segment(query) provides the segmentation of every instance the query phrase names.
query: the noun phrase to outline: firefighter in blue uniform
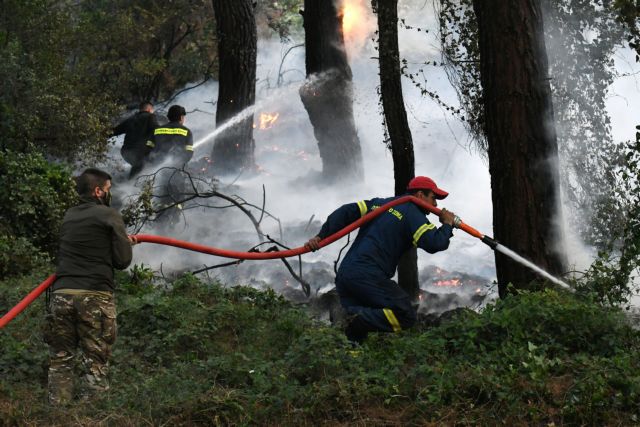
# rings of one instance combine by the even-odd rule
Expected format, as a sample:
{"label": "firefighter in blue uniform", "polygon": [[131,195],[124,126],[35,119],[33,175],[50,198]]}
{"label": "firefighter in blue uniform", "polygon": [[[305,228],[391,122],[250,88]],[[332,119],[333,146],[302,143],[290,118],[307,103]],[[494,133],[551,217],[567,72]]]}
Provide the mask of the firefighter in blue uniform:
{"label": "firefighter in blue uniform", "polygon": [[[348,339],[354,342],[362,342],[369,332],[377,331],[396,332],[412,326],[416,320],[416,313],[409,295],[392,280],[400,258],[411,247],[418,247],[430,253],[447,250],[452,233],[455,214],[442,208],[440,219],[442,225],[438,228],[426,218],[427,212],[415,204],[408,202],[394,207],[360,228],[359,233],[341,264],[335,280],[341,303],[350,319],[345,331]],[[399,197],[377,198],[344,205],[334,211],[323,225],[318,234],[304,245],[311,250],[317,250],[321,240],[331,235],[373,210]],[[408,193],[436,207],[438,199],[443,199],[449,194],[438,187],[431,178],[420,176],[411,180],[407,188]]]}

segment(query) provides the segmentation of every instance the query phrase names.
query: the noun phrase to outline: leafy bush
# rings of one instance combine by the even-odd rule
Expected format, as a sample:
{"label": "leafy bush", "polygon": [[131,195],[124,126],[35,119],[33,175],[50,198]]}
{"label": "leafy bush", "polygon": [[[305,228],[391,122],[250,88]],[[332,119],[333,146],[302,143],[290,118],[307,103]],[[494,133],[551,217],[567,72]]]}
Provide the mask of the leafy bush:
{"label": "leafy bush", "polygon": [[15,240],[15,245],[4,246],[8,252],[0,253],[0,259],[9,260],[14,257],[13,250],[24,254],[30,244],[37,250],[53,255],[57,249],[58,233],[60,224],[65,212],[77,199],[75,188],[69,170],[62,166],[48,161],[41,155],[36,153],[25,154],[8,151],[0,151],[0,205],[2,209],[0,213],[1,235]]}
{"label": "leafy bush", "polygon": [[63,158],[88,160],[100,157],[107,145],[107,136],[111,126],[109,118],[114,116],[117,111],[114,104],[93,75],[79,73],[74,66],[82,56],[78,55],[78,45],[86,44],[92,38],[84,35],[84,42],[77,30],[77,6],[53,0],[25,0],[3,2],[3,15],[13,17],[0,23],[0,53],[3,59],[0,63],[0,75],[5,76],[0,82],[0,148],[26,152],[36,148],[49,155]]}
{"label": "leafy bush", "polygon": [[[616,204],[612,209],[603,209],[601,213],[604,222],[609,225],[609,241],[607,246],[599,252],[598,256],[579,285],[582,290],[595,296],[598,300],[611,304],[620,304],[627,303],[634,290],[630,279],[635,275],[640,274],[640,126],[637,126],[636,142],[623,144],[623,155],[615,170],[616,180],[618,184],[614,192]],[[615,220],[622,217],[622,221]]]}
{"label": "leafy bush", "polygon": [[48,255],[42,252],[24,237],[17,237],[0,231],[0,277],[4,277],[27,274],[35,268],[50,261]]}
{"label": "leafy bush", "polygon": [[[42,339],[41,329],[43,325],[45,300],[44,296],[35,301],[25,310],[17,316],[4,329],[0,330],[0,383],[0,396],[7,385],[7,381],[24,381],[32,383],[46,384],[46,374],[45,370],[47,356],[46,347]],[[5,278],[0,284],[0,316],[3,316],[42,281],[48,276],[51,267],[47,266],[31,271],[31,274],[20,277]],[[3,420],[0,416],[0,425]]]}
{"label": "leafy bush", "polygon": [[[33,335],[43,317],[32,307],[0,334],[0,348],[7,349],[0,357],[0,424],[64,424],[70,416],[89,424],[108,419],[123,425],[156,424],[186,425],[273,424],[369,424],[556,425],[635,425],[640,415],[640,339],[617,308],[607,308],[573,295],[548,291],[511,296],[479,313],[465,311],[435,327],[420,326],[399,334],[374,334],[360,347],[352,348],[339,330],[314,321],[307,313],[274,294],[243,287],[227,288],[187,275],[160,287],[149,270],[138,266],[131,275],[119,273],[120,290],[117,294],[119,333],[112,364],[112,391],[91,404],[78,404],[57,413],[43,404],[46,349]],[[30,289],[25,282],[0,283],[0,301],[17,298],[16,283]]]}

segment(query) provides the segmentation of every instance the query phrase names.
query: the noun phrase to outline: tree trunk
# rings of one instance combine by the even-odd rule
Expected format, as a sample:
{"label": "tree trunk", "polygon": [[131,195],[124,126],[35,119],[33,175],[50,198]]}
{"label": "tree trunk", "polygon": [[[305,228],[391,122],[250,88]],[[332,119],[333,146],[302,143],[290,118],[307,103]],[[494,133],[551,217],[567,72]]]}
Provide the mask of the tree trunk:
{"label": "tree trunk", "polygon": [[[255,90],[257,43],[257,33],[254,13],[251,0],[212,0],[217,26],[219,65],[219,91],[216,115],[216,127],[219,128],[255,103]],[[253,137],[253,111],[238,118],[237,122],[216,137],[212,155],[216,171],[223,173],[237,173],[246,168],[253,168],[255,164],[254,152],[255,144]]]}
{"label": "tree trunk", "polygon": [[[474,0],[474,9],[478,20],[481,63],[481,76],[486,120],[485,131],[487,138],[492,190],[494,233],[497,240],[556,276],[563,271],[563,257],[560,252],[554,224],[559,214],[559,183],[557,165],[557,145],[541,11],[538,0]],[[507,284],[511,283],[522,289],[538,277],[533,271],[496,252],[496,265],[500,296],[506,295]]]}
{"label": "tree trunk", "polygon": [[[407,119],[402,90],[398,41],[398,29],[397,0],[374,0],[372,3],[377,14],[379,34],[379,57],[382,101],[386,126],[390,140],[388,144],[392,152],[394,168],[395,195],[405,194],[408,183],[415,176],[415,167],[412,137]],[[401,258],[398,268],[398,284],[412,296],[417,297],[419,290],[416,249],[411,249]]]}
{"label": "tree trunk", "polygon": [[342,29],[342,16],[338,12],[333,0],[305,0],[303,16],[305,32],[306,70],[308,82],[300,88],[300,95],[313,127],[323,165],[323,177],[331,183],[346,179],[361,181],[363,177],[362,154],[359,140],[355,126],[352,103],[353,94],[351,70],[347,60]]}

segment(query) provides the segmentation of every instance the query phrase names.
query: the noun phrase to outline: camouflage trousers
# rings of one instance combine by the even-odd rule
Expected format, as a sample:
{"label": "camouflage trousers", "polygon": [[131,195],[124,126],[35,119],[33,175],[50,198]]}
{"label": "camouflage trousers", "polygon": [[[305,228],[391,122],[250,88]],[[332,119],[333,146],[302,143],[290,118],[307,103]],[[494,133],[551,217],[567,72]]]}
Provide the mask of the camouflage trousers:
{"label": "camouflage trousers", "polygon": [[48,397],[50,403],[56,405],[69,403],[74,398],[74,385],[77,381],[79,386],[77,397],[88,398],[95,394],[108,390],[109,386],[107,378],[108,370],[108,363],[116,336],[116,313],[113,295],[106,292],[64,290],[52,293],[47,325],[44,337],[49,346]]}

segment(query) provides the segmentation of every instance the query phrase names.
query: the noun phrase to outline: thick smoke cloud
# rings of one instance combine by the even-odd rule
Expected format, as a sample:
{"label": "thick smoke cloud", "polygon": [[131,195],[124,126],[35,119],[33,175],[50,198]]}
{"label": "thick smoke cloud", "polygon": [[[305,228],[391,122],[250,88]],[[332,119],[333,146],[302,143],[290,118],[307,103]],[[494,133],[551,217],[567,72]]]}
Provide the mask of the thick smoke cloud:
{"label": "thick smoke cloud", "polygon": [[[372,39],[376,19],[367,8],[368,16],[353,25],[363,24],[357,45],[348,44],[355,90],[354,109],[357,127],[363,150],[366,177],[363,183],[346,182],[327,188],[317,181],[322,166],[312,128],[296,90],[304,79],[304,48],[293,48],[282,62],[285,52],[300,41],[294,40],[287,46],[275,40],[261,40],[259,44],[257,99],[261,107],[255,111],[256,160],[261,169],[259,173],[248,172],[220,185],[219,191],[229,194],[237,194],[257,205],[261,205],[263,184],[267,195],[266,209],[281,221],[264,220],[264,232],[290,246],[299,246],[318,231],[321,223],[331,211],[342,204],[377,196],[387,196],[393,193],[393,166],[390,153],[383,143],[384,134],[377,90],[379,84],[377,55]],[[451,194],[442,205],[456,212],[467,222],[491,234],[490,184],[486,165],[481,156],[469,148],[469,140],[463,126],[434,102],[424,97],[404,79],[406,103],[416,152],[416,173],[430,176]],[[244,250],[258,242],[256,232],[248,219],[235,208],[223,210],[194,210],[185,212],[187,225],[170,230],[172,237],[230,249]],[[449,250],[437,255],[419,254],[420,270],[434,264],[446,270],[479,275],[488,284],[494,276],[493,253],[462,232],[457,232]],[[209,273],[230,284],[245,283],[256,285],[267,283],[276,288],[299,287],[279,261],[249,261],[235,267],[214,270]],[[135,249],[134,263],[147,265],[166,273],[193,270],[225,260],[165,247],[145,245]],[[191,111],[185,124],[194,132],[196,141],[214,130],[217,84],[213,82],[179,95],[174,101]],[[333,264],[346,239],[315,253],[303,256],[303,273],[315,289],[331,285]],[[401,30],[401,54],[417,69],[423,61],[439,61],[436,39],[427,39],[423,32]],[[457,105],[455,94],[442,70],[436,67],[424,67],[425,84],[432,90],[436,90],[448,104]],[[260,129],[260,114],[277,114],[278,118],[270,129]],[[213,141],[198,145],[193,160],[210,154]],[[139,190],[124,183],[118,183],[118,191],[132,195]],[[406,24],[425,27],[426,23],[416,17],[413,23],[408,15]],[[424,8],[422,16],[431,12],[431,8]],[[142,232],[155,233],[152,226]],[[277,87],[279,81],[290,89]],[[353,43],[353,34],[346,41]]]}
{"label": "thick smoke cloud", "polygon": [[[248,172],[220,183],[219,190],[227,194],[238,194],[251,203],[262,205],[263,184],[266,191],[266,209],[282,223],[267,219],[263,223],[264,232],[291,247],[299,246],[318,231],[321,223],[333,209],[345,203],[393,193],[393,167],[390,153],[383,143],[384,133],[377,89],[379,82],[377,56],[372,40],[376,20],[367,7],[367,15],[353,22],[364,24],[356,46],[352,34],[347,37],[354,84],[354,113],[364,156],[365,178],[364,183],[344,182],[338,186],[326,187],[317,181],[322,166],[311,125],[296,90],[304,80],[304,47],[295,47],[284,57],[286,52],[302,40],[293,40],[286,45],[275,39],[259,41],[257,101],[261,106],[255,112],[256,160],[261,170],[257,173]],[[492,213],[490,180],[486,160],[475,149],[468,134],[460,122],[436,103],[422,95],[407,79],[403,79],[406,106],[415,147],[417,174],[430,176],[451,194],[441,205],[455,212],[476,228],[492,236]],[[408,62],[409,72],[419,72],[429,90],[437,92],[446,104],[458,107],[456,95],[442,67],[424,66],[424,62],[440,61],[434,11],[422,2],[401,2],[400,12],[407,25],[431,29],[430,33],[407,29],[400,29],[400,53]],[[186,211],[186,223],[170,231],[172,237],[235,250],[245,250],[258,242],[256,232],[247,217],[234,208],[224,210],[206,209]],[[431,266],[436,265],[446,270],[474,275],[488,286],[495,277],[494,257],[489,248],[458,230],[448,251],[433,255],[419,253],[419,264],[423,285],[433,280]],[[296,291],[299,287],[279,261],[247,261],[237,266],[213,270],[209,274],[229,284],[249,284]],[[165,273],[189,271],[226,261],[172,248],[145,244],[135,248],[134,263],[148,265]],[[186,124],[194,133],[196,140],[214,131],[217,82],[211,82],[194,90],[184,92],[174,100],[190,111]],[[331,285],[333,264],[346,239],[320,251],[303,256],[303,273],[315,290]],[[278,119],[270,128],[260,129],[260,114],[278,114]],[[197,146],[193,160],[209,155],[213,140]],[[116,191],[134,195],[139,189],[120,181]],[[144,233],[160,233],[149,226]],[[629,125],[614,122],[614,129]],[[439,223],[432,215],[429,220]]]}

